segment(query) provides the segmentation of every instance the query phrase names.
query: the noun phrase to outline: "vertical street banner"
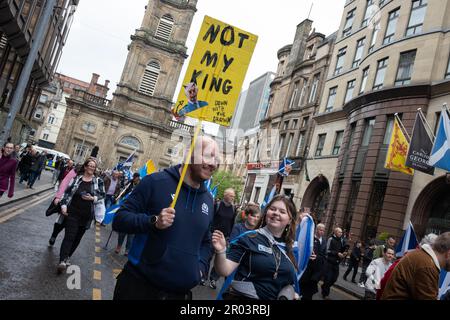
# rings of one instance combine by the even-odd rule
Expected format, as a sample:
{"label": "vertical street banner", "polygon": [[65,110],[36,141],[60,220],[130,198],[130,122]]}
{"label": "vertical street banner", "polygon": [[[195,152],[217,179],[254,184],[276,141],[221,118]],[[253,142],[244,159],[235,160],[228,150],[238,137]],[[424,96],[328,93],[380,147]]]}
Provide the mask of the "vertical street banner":
{"label": "vertical street banner", "polygon": [[450,122],[448,114],[446,110],[442,110],[438,129],[431,154],[429,164],[435,167],[450,171]]}
{"label": "vertical street banner", "polygon": [[194,49],[177,101],[172,110],[173,114],[178,121],[186,116],[215,123],[224,126],[229,126],[240,92],[258,37],[248,32],[205,15]]}
{"label": "vertical street banner", "polygon": [[394,124],[385,163],[385,168],[396,171],[402,172],[406,174],[413,175],[415,171],[405,165],[409,144],[399,125],[397,118],[395,118]]}
{"label": "vertical street banner", "polygon": [[428,164],[430,157],[433,144],[432,140],[427,132],[423,121],[421,117],[419,111],[416,116],[416,117],[410,144],[406,161],[406,166],[425,173],[427,174],[434,175],[434,168]]}

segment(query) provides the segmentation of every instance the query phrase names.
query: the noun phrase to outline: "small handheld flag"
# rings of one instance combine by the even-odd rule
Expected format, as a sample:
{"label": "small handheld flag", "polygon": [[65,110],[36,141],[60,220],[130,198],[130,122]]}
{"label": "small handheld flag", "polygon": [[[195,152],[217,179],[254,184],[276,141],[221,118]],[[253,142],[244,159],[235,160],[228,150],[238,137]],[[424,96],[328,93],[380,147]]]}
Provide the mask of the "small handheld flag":
{"label": "small handheld flag", "polygon": [[417,240],[417,237],[414,231],[413,225],[412,225],[411,221],[410,221],[407,229],[406,229],[400,242],[396,248],[395,253],[396,257],[401,257],[405,255],[406,253],[415,249],[416,249],[419,244]]}

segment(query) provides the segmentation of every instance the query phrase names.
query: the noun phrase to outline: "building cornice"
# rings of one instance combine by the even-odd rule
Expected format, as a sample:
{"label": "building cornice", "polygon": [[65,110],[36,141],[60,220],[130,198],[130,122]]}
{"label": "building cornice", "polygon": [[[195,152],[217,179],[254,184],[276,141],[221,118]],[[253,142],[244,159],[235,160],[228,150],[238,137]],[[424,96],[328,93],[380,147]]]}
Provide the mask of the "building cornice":
{"label": "building cornice", "polygon": [[340,120],[346,119],[347,115],[343,109],[342,109],[334,111],[323,113],[317,115],[313,117],[317,124],[323,124]]}
{"label": "building cornice", "polygon": [[188,49],[184,46],[178,45],[169,45],[172,43],[166,43],[152,39],[150,35],[146,31],[142,30],[137,31],[139,32],[143,32],[143,33],[148,36],[142,36],[136,33],[135,35],[131,35],[130,37],[132,41],[142,41],[144,44],[155,47],[163,51],[178,55],[185,59],[189,56],[186,54],[187,50]]}
{"label": "building cornice", "polygon": [[191,4],[188,2],[180,3],[179,1],[169,0],[160,0],[161,2],[169,5],[178,9],[180,9],[184,10],[189,9],[193,11],[193,12],[197,12],[197,10],[196,6]]}

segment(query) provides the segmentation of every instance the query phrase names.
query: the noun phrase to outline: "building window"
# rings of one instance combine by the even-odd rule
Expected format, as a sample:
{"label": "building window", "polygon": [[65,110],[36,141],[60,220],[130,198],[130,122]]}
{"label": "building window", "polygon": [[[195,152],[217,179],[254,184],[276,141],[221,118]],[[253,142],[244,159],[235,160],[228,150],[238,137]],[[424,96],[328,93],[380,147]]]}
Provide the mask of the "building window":
{"label": "building window", "polygon": [[82,130],[85,132],[94,133],[96,128],[96,125],[92,123],[88,122],[84,122],[82,126]]}
{"label": "building window", "polygon": [[304,134],[303,132],[299,134],[298,142],[297,145],[297,149],[295,155],[295,156],[299,156],[303,146],[304,141],[305,133]]}
{"label": "building window", "polygon": [[416,55],[416,50],[415,50],[407,52],[401,53],[400,58],[397,75],[395,83],[396,86],[405,85],[411,84],[410,83]]}
{"label": "building window", "polygon": [[74,160],[76,160],[80,162],[84,160],[82,159],[85,159],[88,153],[88,147],[87,145],[78,143],[75,149]]}
{"label": "building window", "polygon": [[356,9],[356,8],[347,13],[346,21],[344,27],[343,33],[342,37],[347,36],[351,34],[352,26],[354,20]]}
{"label": "building window", "polygon": [[331,112],[334,106],[336,96],[337,88],[338,87],[334,87],[329,89],[329,95],[326,107],[325,112]]}
{"label": "building window", "polygon": [[54,124],[55,119],[55,115],[54,114],[50,114],[52,115],[49,115],[48,120],[48,124]]}
{"label": "building window", "polygon": [[120,144],[126,145],[136,149],[140,149],[140,143],[138,139],[134,137],[128,136],[126,137],[125,137],[120,140]]}
{"label": "building window", "polygon": [[346,92],[344,103],[346,103],[352,99],[353,97],[353,93],[355,86],[355,80],[356,79],[352,80],[347,83],[347,87]]}
{"label": "building window", "polygon": [[43,140],[48,140],[49,136],[49,134],[48,133],[44,133],[43,136]]}
{"label": "building window", "polygon": [[309,119],[309,117],[304,117],[302,123],[302,128],[305,128],[307,126]]}
{"label": "building window", "polygon": [[278,147],[278,149],[276,153],[277,157],[279,157],[280,153],[280,152],[282,149],[284,143],[285,135],[282,135],[280,139],[280,143]]}
{"label": "building window", "polygon": [[334,145],[332,153],[334,155],[338,155],[341,147],[344,133],[344,131],[337,131]]}
{"label": "building window", "polygon": [[300,107],[303,103],[303,102],[305,95],[306,91],[307,93],[308,88],[308,84],[305,82],[302,88],[298,102],[298,105],[296,106]]}
{"label": "building window", "polygon": [[407,29],[406,30],[406,36],[408,36],[416,34],[421,32],[426,12],[427,4],[427,0],[413,0],[412,5],[410,17]]}
{"label": "building window", "polygon": [[382,88],[383,87],[385,75],[387,67],[388,58],[384,58],[386,59],[379,60],[377,66],[377,70],[375,80],[373,87],[373,90],[378,90]]}
{"label": "building window", "polygon": [[394,116],[388,116],[386,127],[386,129],[383,141],[383,145],[388,145],[390,142],[391,137],[394,123]]}
{"label": "building window", "polygon": [[309,98],[308,103],[311,103],[315,101],[316,97],[317,90],[319,82],[320,74],[314,75],[313,82]]}
{"label": "building window", "polygon": [[291,97],[291,100],[289,105],[289,109],[293,108],[295,101],[297,97],[298,91],[298,82],[296,82],[295,85],[295,87]]}
{"label": "building window", "polygon": [[320,134],[318,137],[318,142],[315,153],[316,158],[318,156],[322,156],[322,152],[324,147],[326,136],[326,134]]}
{"label": "building window", "polygon": [[400,8],[398,8],[395,10],[390,12],[389,14],[388,23],[385,36],[383,42],[384,45],[392,42],[395,34],[397,22],[398,20]]}
{"label": "building window", "polygon": [[369,20],[372,16],[373,14],[373,10],[371,6],[374,4],[374,0],[367,0],[367,3],[364,18],[362,22],[361,28],[367,26]]}
{"label": "building window", "polygon": [[151,61],[147,66],[144,72],[144,73],[139,90],[139,92],[146,95],[153,96],[158,79],[160,71],[160,66],[158,62],[154,61]]}
{"label": "building window", "polygon": [[365,44],[365,38],[363,38],[357,41],[356,51],[354,59],[352,66],[354,68],[358,67],[362,58],[363,53]]}
{"label": "building window", "polygon": [[287,147],[285,156],[289,156],[290,154],[290,149],[294,135],[294,133],[291,133],[289,136],[288,145]]}
{"label": "building window", "polygon": [[252,200],[256,203],[258,203],[259,199],[259,197],[261,189],[260,187],[255,187],[255,193],[254,200]]}
{"label": "building window", "polygon": [[292,129],[296,129],[297,128],[298,120],[299,119],[294,119],[292,125]]}
{"label": "building window", "polygon": [[345,59],[346,51],[347,47],[340,49],[338,52],[336,66],[335,70],[334,75],[337,75],[341,73],[342,71]]}
{"label": "building window", "polygon": [[368,67],[364,69],[363,72],[361,84],[360,90],[359,94],[360,94],[364,93],[367,82],[369,71],[369,67]]}
{"label": "building window", "polygon": [[45,104],[48,100],[48,96],[44,94],[41,94],[40,98],[39,96],[39,102],[43,104]]}
{"label": "building window", "polygon": [[284,124],[283,130],[287,130],[289,126],[289,121],[285,121]]}
{"label": "building window", "polygon": [[375,119],[371,118],[373,119],[367,119],[366,122],[365,129],[361,146],[365,147],[369,145],[373,130],[375,123]]}
{"label": "building window", "polygon": [[372,52],[376,43],[377,39],[381,26],[379,20],[374,26],[373,30],[372,35],[371,43],[369,48],[368,51],[370,53]]}
{"label": "building window", "polygon": [[40,107],[38,107],[35,112],[34,117],[37,119],[42,119],[43,115],[43,109]]}
{"label": "building window", "polygon": [[367,242],[370,239],[375,239],[377,235],[378,226],[381,213],[384,203],[384,199],[387,187],[387,182],[380,182],[376,181],[373,185],[371,194],[368,208],[365,221],[363,228],[363,240]]}
{"label": "building window", "polygon": [[166,15],[162,16],[160,20],[155,34],[155,38],[162,40],[166,42],[170,40],[171,35],[174,24],[174,20],[173,19],[170,15],[166,14]]}

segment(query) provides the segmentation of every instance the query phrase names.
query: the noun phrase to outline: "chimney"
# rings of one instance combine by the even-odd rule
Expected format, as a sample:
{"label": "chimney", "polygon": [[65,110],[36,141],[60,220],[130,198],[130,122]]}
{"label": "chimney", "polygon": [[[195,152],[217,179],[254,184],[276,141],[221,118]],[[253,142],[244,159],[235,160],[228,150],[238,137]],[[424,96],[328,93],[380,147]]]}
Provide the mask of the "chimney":
{"label": "chimney", "polygon": [[105,80],[105,82],[104,86],[107,87],[108,87],[108,86],[110,82],[110,80]]}
{"label": "chimney", "polygon": [[98,80],[100,76],[101,75],[99,75],[95,73],[93,73],[92,76],[91,80],[91,84],[97,84]]}

